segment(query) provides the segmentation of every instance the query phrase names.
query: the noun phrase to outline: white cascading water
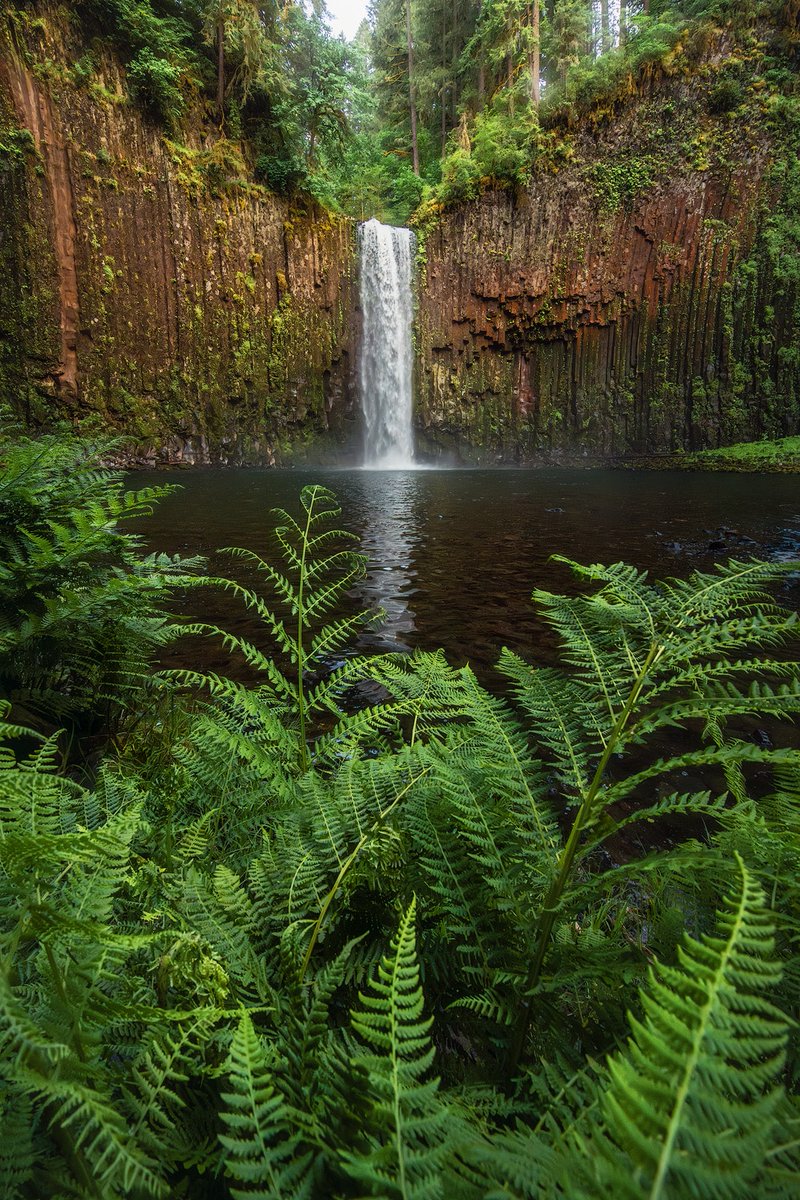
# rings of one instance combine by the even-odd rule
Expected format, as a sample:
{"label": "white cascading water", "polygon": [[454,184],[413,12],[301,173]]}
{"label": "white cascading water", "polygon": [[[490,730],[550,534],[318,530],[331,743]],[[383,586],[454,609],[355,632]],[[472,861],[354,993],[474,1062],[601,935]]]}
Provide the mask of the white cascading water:
{"label": "white cascading water", "polygon": [[372,469],[411,468],[414,464],[412,415],[413,364],[412,331],[413,308],[412,279],[414,236],[409,229],[386,226],[372,218],[360,226],[360,293],[363,321],[360,360],[361,401],[365,433],[364,465]]}

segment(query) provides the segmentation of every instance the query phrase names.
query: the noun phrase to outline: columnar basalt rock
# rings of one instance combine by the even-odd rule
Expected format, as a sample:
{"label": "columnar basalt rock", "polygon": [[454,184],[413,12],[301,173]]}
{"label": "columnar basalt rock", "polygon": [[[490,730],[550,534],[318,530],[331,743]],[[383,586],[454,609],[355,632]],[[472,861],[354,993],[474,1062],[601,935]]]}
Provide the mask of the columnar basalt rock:
{"label": "columnar basalt rock", "polygon": [[[720,42],[704,60],[631,85],[629,94],[571,126],[545,134],[530,185],[522,191],[492,190],[441,214],[422,234],[416,338],[417,426],[421,448],[492,463],[586,455],[659,454],[795,433],[800,427],[800,352],[792,271],[781,273],[770,219],[782,201],[776,119],[758,58],[737,60],[737,109],[719,113],[712,98],[732,51]],[[0,23],[0,398],[38,427],[66,418],[83,429],[111,429],[126,435],[135,461],[273,463],[358,441],[355,347],[359,336],[355,225],[308,202],[293,205],[256,185],[237,147],[197,112],[175,142],[130,105],[120,64],[95,46],[88,80],[74,65],[83,52],[65,9],[41,1],[7,10]]]}
{"label": "columnar basalt rock", "polygon": [[110,56],[103,58],[90,86],[72,82],[69,66],[79,50],[57,11],[43,6],[27,30],[5,26],[0,44],[0,116],[21,147],[0,173],[0,303],[0,387],[3,399],[34,423],[51,424],[63,416],[86,427],[109,428],[127,436],[134,460],[273,463],[299,454],[307,442],[343,441],[354,424],[352,342],[355,260],[355,227],[310,203],[297,207],[236,175],[222,157],[237,150],[199,127],[174,144],[126,102],[120,69]]}
{"label": "columnar basalt rock", "polygon": [[769,180],[773,149],[763,122],[710,117],[703,89],[686,81],[664,82],[655,96],[634,98],[599,130],[572,138],[573,163],[554,171],[551,164],[536,171],[525,193],[496,190],[444,213],[428,236],[419,289],[419,431],[431,447],[484,461],[524,461],[530,458],[668,452],[717,446],[737,440],[794,433],[798,428],[800,387],[795,355],[785,353],[798,336],[791,319],[793,298],[777,288],[760,245],[763,220],[778,199]]}

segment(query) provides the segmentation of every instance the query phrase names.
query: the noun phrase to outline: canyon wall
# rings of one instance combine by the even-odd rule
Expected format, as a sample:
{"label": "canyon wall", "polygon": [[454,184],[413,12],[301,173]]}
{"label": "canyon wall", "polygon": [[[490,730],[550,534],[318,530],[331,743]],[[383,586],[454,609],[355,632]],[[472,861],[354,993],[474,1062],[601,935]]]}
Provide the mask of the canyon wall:
{"label": "canyon wall", "polygon": [[80,71],[87,48],[76,42],[67,11],[41,7],[0,17],[0,399],[34,426],[51,426],[63,419],[85,430],[117,430],[128,439],[128,457],[140,461],[269,463],[299,456],[311,441],[318,456],[329,442],[339,450],[355,437],[352,401],[355,245],[354,226],[308,203],[293,206],[250,181],[238,147],[199,126],[174,143],[127,103],[119,67],[107,53],[92,47],[92,73]]}
{"label": "canyon wall", "polygon": [[[418,327],[420,435],[433,451],[485,462],[683,451],[799,431],[800,357],[795,323],[796,281],[780,225],[790,150],[757,70],[737,63],[736,92],[728,84],[730,55],[723,45],[690,75],[662,77],[579,126],[552,155],[544,138],[541,159],[526,190],[491,190],[440,215],[427,232],[421,272]],[[714,111],[734,99],[735,109]]]}
{"label": "canyon wall", "polygon": [[[681,57],[580,117],[539,132],[533,175],[526,187],[500,189],[485,179],[480,194],[447,208],[428,203],[419,226],[416,421],[421,450],[463,461],[504,462],[679,452],[800,430],[800,347],[798,339],[799,132],[765,66],[765,43],[726,46],[724,37],[690,65]],[[354,224],[307,201],[290,202],[255,184],[242,147],[221,137],[208,115],[198,111],[174,141],[129,103],[120,66],[106,48],[81,44],[66,9],[41,1],[0,16],[0,402],[37,428],[65,422],[84,431],[116,431],[125,436],[129,461],[260,463],[347,458],[359,444],[354,350],[359,328]]]}

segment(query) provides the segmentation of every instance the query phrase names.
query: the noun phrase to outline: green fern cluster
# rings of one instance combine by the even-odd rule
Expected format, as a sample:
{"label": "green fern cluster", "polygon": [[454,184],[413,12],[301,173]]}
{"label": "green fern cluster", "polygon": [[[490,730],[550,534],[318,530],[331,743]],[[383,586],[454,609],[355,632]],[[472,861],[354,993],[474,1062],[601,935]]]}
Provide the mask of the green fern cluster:
{"label": "green fern cluster", "polygon": [[[198,672],[160,676],[161,705],[84,786],[62,773],[54,739],[37,742],[24,727],[5,725],[0,775],[0,1030],[3,1081],[0,1181],[7,1196],[353,1198],[508,1200],[545,1197],[788,1197],[796,1194],[798,1162],[797,1069],[798,897],[800,775],[796,750],[758,748],[746,735],[752,715],[784,722],[799,710],[798,670],[786,651],[796,623],[771,597],[783,567],[747,562],[657,585],[629,567],[572,567],[588,586],[581,596],[534,595],[564,647],[560,667],[536,667],[504,650],[500,664],[512,694],[500,700],[438,654],[340,658],[364,617],[347,615],[345,594],[360,580],[364,564],[338,527],[338,505],[324,488],[301,495],[300,518],[278,515],[280,567],[249,557],[263,590],[224,580],[261,619],[273,652],[204,625],[191,633],[221,636],[252,672],[250,684]],[[677,848],[633,851],[632,832],[667,818],[689,822]],[[383,704],[353,704],[361,680],[380,685]],[[684,771],[705,776],[703,791],[686,793]]]}
{"label": "green fern cluster", "polygon": [[189,583],[188,575],[200,565],[200,560],[184,560],[161,554],[142,555],[142,539],[122,528],[120,523],[143,517],[171,487],[124,491],[120,474],[101,465],[113,448],[108,442],[89,447],[78,440],[53,437],[0,442],[0,689],[29,719],[55,727],[66,721],[78,737],[115,727],[121,711],[146,682],[148,666],[177,629],[162,609],[173,585]]}

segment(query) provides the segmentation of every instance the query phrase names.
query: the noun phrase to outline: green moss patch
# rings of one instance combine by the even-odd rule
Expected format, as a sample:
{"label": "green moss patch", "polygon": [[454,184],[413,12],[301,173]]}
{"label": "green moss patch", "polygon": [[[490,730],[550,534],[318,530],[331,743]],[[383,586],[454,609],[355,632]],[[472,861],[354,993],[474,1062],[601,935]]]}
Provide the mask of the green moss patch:
{"label": "green moss patch", "polygon": [[694,468],[718,470],[800,472],[800,435],[773,440],[740,443],[714,450],[697,453],[686,457],[686,465]]}

